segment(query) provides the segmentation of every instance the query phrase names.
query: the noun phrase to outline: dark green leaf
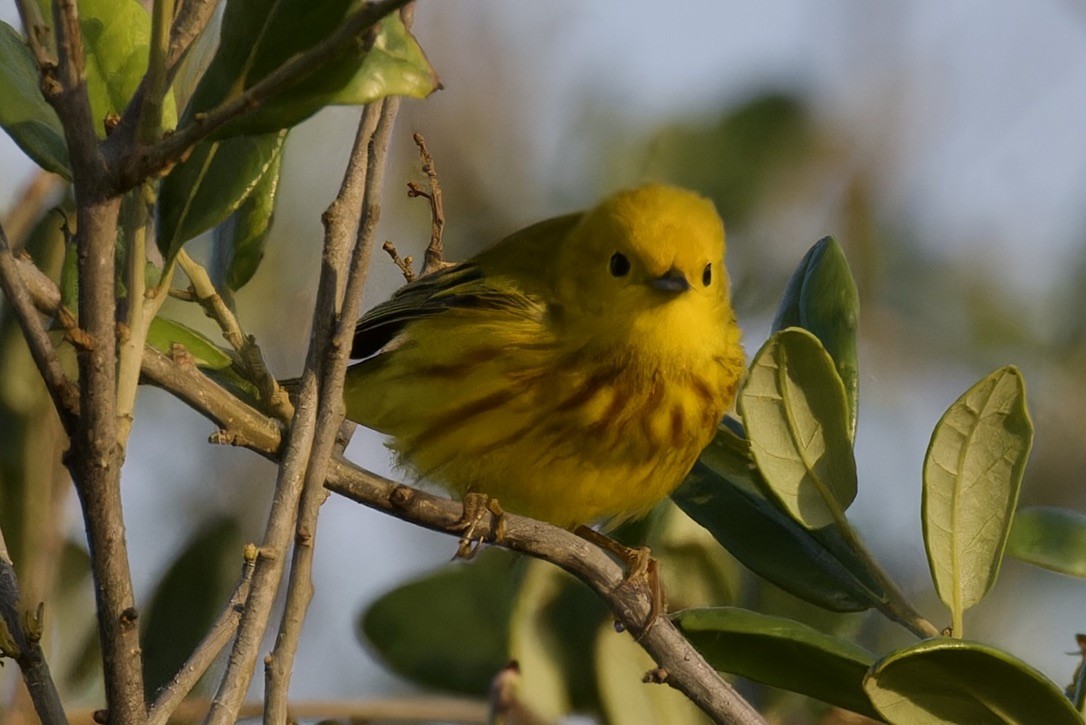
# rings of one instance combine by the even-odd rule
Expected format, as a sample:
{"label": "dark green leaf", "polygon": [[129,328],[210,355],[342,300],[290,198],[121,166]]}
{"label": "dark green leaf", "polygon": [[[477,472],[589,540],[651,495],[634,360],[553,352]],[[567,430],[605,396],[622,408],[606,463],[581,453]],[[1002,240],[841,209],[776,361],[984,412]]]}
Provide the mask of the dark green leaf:
{"label": "dark green leaf", "polygon": [[241,571],[242,545],[239,528],[234,520],[222,518],[204,524],[190,539],[159,582],[150,602],[147,616],[142,618],[141,644],[143,651],[145,693],[149,698],[172,677],[205,634],[223,607]]}
{"label": "dark green leaf", "polygon": [[[87,88],[95,130],[101,138],[105,137],[105,119],[109,116],[119,116],[133,95],[147,69],[149,51],[150,15],[137,0],[78,0],[80,24],[83,33],[86,62],[85,69]],[[163,126],[169,128],[176,125],[176,111],[171,94],[166,96],[163,112]]]}
{"label": "dark green leaf", "polygon": [[1029,563],[1064,574],[1082,578],[1086,577],[1086,515],[1067,509],[1055,507],[1032,507],[1019,510],[1015,515],[1007,543],[1006,553]]}
{"label": "dark green leaf", "polygon": [[238,134],[264,133],[294,126],[327,105],[363,105],[387,96],[396,95],[424,98],[438,86],[437,76],[414,36],[405,28],[397,13],[382,20],[372,48],[363,54],[354,49],[332,61],[329,68],[315,73],[271,99],[257,111],[225,127],[218,135],[222,137]]}
{"label": "dark green leaf", "polygon": [[233,138],[222,141],[206,141],[197,145],[189,157],[175,167],[162,183],[159,196],[159,221],[158,244],[164,258],[169,262],[187,241],[221,223],[239,208],[279,157],[286,131],[275,134]]}
{"label": "dark green leaf", "polygon": [[22,36],[8,24],[0,22],[0,83],[0,125],[29,157],[44,169],[70,179],[69,159],[63,129],[54,109],[45,100],[40,90],[40,73],[33,55]]}
{"label": "dark green leaf", "polygon": [[744,442],[722,429],[705,450],[689,476],[672,495],[672,499],[689,516],[703,526],[730,552],[752,571],[792,594],[826,609],[843,612],[860,611],[877,605],[884,598],[881,589],[867,572],[862,562],[851,552],[833,526],[809,532],[761,492],[758,474],[752,467]]}
{"label": "dark green leaf", "polygon": [[362,641],[373,648],[395,672],[420,684],[477,695],[486,694],[493,676],[508,663],[509,625],[518,579],[518,558],[510,552],[492,547],[470,562],[455,562],[430,575],[394,589],[369,606],[357,620],[357,632]]}
{"label": "dark green leaf", "polygon": [[872,654],[850,642],[827,635],[792,620],[762,614],[742,609],[728,608],[684,610],[671,617],[683,633],[714,668],[787,690],[798,692],[870,717],[879,717],[864,692],[864,677],[875,658]]}
{"label": "dark green leaf", "polygon": [[849,413],[849,437],[854,440],[858,406],[858,369],[856,339],[859,316],[859,296],[851,271],[842,249],[833,237],[825,237],[814,245],[803,258],[787,284],[772,328],[774,332],[790,327],[801,327],[815,335],[833,359],[845,389]]}
{"label": "dark green leaf", "polygon": [[1026,407],[1024,383],[1017,369],[1010,365],[993,372],[970,388],[946,411],[933,432],[925,460],[922,511],[923,532],[932,577],[941,599],[951,610],[956,634],[960,635],[962,613],[982,599],[997,578],[1033,437],[1033,427]]}
{"label": "dark green leaf", "polygon": [[817,338],[802,328],[788,328],[774,334],[756,355],[738,400],[738,406],[750,444],[751,453],[772,494],[795,519],[810,529],[821,528],[839,520],[856,495],[857,481],[855,464],[848,432],[848,409],[843,385],[832,360]]}
{"label": "dark green leaf", "polygon": [[[273,159],[257,185],[248,196],[237,211],[215,229],[215,260],[221,260],[213,269],[217,272],[214,276],[217,287],[238,290],[252,278],[264,256],[264,247],[273,217],[279,181],[282,155],[281,150]],[[220,271],[225,268],[224,280],[219,278]]]}
{"label": "dark green leaf", "polygon": [[890,722],[922,725],[940,723],[1001,724],[1011,723],[1081,724],[1082,720],[1059,688],[1040,673],[1007,653],[979,643],[937,637],[886,656],[875,664],[864,683],[864,688],[879,713]]}
{"label": "dark green leaf", "polygon": [[[186,113],[188,118],[239,94],[265,77],[294,55],[304,52],[329,36],[349,14],[363,6],[353,0],[231,0],[224,14],[219,48],[194,93]],[[373,51],[368,52],[364,44],[357,44],[267,102],[260,110],[220,128],[217,139],[240,134],[264,134],[293,126],[326,105],[337,103],[365,103],[391,93],[425,96],[436,86],[436,77],[417,44],[396,17],[382,21],[383,37],[376,38]]]}

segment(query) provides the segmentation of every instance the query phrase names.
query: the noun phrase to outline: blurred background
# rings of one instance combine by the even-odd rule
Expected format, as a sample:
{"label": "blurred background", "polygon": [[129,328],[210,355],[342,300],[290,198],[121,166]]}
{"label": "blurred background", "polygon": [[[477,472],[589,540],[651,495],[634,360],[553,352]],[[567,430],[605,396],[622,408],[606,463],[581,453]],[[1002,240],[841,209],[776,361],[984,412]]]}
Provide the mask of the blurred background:
{"label": "blurred background", "polygon": [[[859,468],[861,489],[849,516],[924,614],[940,627],[950,620],[931,587],[920,529],[921,465],[931,430],[947,406],[974,381],[1005,363],[1018,365],[1026,379],[1037,438],[1020,500],[1086,510],[1086,204],[1086,5],[1075,0],[872,3],[854,0],[740,2],[709,0],[656,3],[479,0],[420,4],[414,30],[446,87],[426,101],[404,101],[394,141],[380,235],[406,254],[420,255],[429,232],[426,202],[406,198],[406,181],[422,180],[411,131],[425,135],[445,192],[447,257],[458,260],[535,220],[588,206],[607,191],[649,180],[675,181],[714,198],[729,232],[728,264],[748,356],[762,344],[785,281],[809,246],[825,235],[837,236],[848,256],[861,293]],[[123,479],[129,542],[140,604],[150,602],[178,552],[195,537],[238,542],[222,559],[222,583],[233,582],[240,543],[261,538],[275,468],[245,451],[207,445],[212,425],[157,389],[143,391]],[[353,634],[363,606],[396,584],[446,563],[455,543],[332,497],[324,506],[317,542],[316,591],[292,682],[293,698],[354,698],[410,692],[413,686],[382,669]],[[359,111],[332,108],[300,126],[288,138],[278,210],[264,264],[236,301],[241,323],[257,337],[276,375],[291,377],[301,369],[318,269],[322,212],[337,191]],[[1063,685],[1071,680],[1075,632],[1086,629],[1081,605],[1086,583],[1007,560],[993,593],[965,618],[969,636],[1008,649]],[[9,225],[37,171],[6,136],[0,138],[0,210]],[[379,439],[359,432],[348,454],[361,465],[387,474],[391,460]],[[366,291],[367,307],[403,283],[394,265],[378,252]],[[25,413],[43,410],[25,391],[34,375],[4,373],[4,406]],[[86,546],[71,487],[59,476],[53,489],[68,500],[60,541]],[[0,352],[4,370],[25,369],[25,353],[9,329]],[[73,575],[71,610],[87,612],[89,580]],[[213,334],[214,328],[180,303],[165,312]],[[20,440],[41,443],[52,423],[20,430]],[[0,0],[0,18],[18,25],[12,0]],[[69,673],[94,705],[93,674],[81,680]],[[873,632],[873,642],[907,642],[901,633]],[[16,504],[8,491],[0,512],[8,520]],[[43,471],[56,452],[37,447]],[[0,684],[14,688],[13,668],[3,669]],[[79,641],[57,646],[78,653]]]}

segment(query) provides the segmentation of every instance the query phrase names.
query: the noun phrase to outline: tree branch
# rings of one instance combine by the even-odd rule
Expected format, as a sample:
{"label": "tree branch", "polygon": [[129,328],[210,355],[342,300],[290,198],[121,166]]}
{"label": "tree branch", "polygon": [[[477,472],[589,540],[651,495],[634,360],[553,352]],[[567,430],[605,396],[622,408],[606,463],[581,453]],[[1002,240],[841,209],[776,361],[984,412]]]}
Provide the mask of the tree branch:
{"label": "tree branch", "polygon": [[78,391],[65,375],[56,356],[56,352],[23,280],[20,275],[4,229],[0,225],[0,287],[9,303],[52,400],[66,432],[71,435],[75,429],[79,411]]}
{"label": "tree branch", "polygon": [[[320,506],[328,495],[323,486],[336,440],[336,434],[344,418],[343,385],[355,323],[360,314],[362,290],[370,262],[380,207],[380,197],[390,135],[399,106],[399,98],[391,97],[367,106],[360,121],[352,156],[339,194],[324,217],[327,226],[323,268],[315,307],[313,340],[309,351],[317,356],[306,367],[320,365],[320,377],[317,428],[299,509],[286,603],[275,648],[266,664],[266,700],[265,723],[279,723],[287,718],[287,691],[303,622],[312,594],[311,578],[317,519]],[[344,290],[341,282],[350,246],[348,230],[355,225],[342,219],[342,213],[356,218],[360,209],[361,216]],[[363,186],[361,198],[351,206],[359,186]],[[336,204],[342,197],[349,197],[349,203]]]}
{"label": "tree branch", "polygon": [[410,0],[382,0],[363,5],[359,10],[347,17],[331,35],[310,49],[291,58],[248,89],[223,101],[213,109],[196,115],[191,122],[179,128],[172,134],[151,145],[137,147],[122,163],[120,186],[125,189],[159,173],[182,158],[187,151],[228,122],[245,116],[259,109],[270,97],[313,73],[355,43],[385,16],[403,7]]}
{"label": "tree branch", "polygon": [[179,706],[218,656],[222,649],[236,633],[244,603],[248,595],[256,554],[254,546],[251,552],[247,550],[240,579],[226,605],[204,638],[167,685],[161,689],[149,709],[147,725],[166,725]]}
{"label": "tree branch", "polygon": [[0,533],[0,653],[14,659],[19,667],[38,716],[45,725],[64,724],[68,722],[62,703],[40,645],[42,623],[40,605],[36,614],[31,614],[22,607],[18,582],[3,539]]}

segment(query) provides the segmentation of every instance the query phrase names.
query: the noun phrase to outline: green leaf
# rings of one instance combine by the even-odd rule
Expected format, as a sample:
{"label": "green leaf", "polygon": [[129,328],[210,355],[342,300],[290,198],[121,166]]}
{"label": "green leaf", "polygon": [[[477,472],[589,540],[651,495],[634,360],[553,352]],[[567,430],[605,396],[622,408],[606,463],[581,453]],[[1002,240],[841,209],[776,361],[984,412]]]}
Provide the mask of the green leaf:
{"label": "green leaf", "polygon": [[833,359],[844,386],[849,412],[849,438],[854,439],[857,420],[858,402],[858,370],[856,336],[859,318],[859,296],[849,265],[839,244],[833,237],[825,237],[815,244],[806,254],[788,282],[772,327],[773,332],[790,327],[801,327],[815,335]]}
{"label": "green leaf", "polygon": [[[414,38],[404,29],[397,15],[383,20],[371,50],[358,43],[268,101],[262,108],[219,129],[216,139],[241,134],[264,134],[295,125],[326,105],[366,103],[391,93],[424,97],[437,86],[436,76]],[[328,37],[349,15],[363,6],[354,0],[230,0],[224,13],[220,44],[185,113],[189,118],[245,91],[292,57],[309,49]]]}
{"label": "green leaf", "polygon": [[[149,52],[150,15],[137,0],[78,0],[80,23],[84,38],[85,72],[93,122],[100,139],[106,136],[104,120],[110,116],[118,116],[122,113],[138,86],[147,69]],[[172,96],[168,94],[163,105],[163,126],[168,129],[176,125],[176,110]]]}
{"label": "green leaf", "polygon": [[328,69],[315,73],[271,99],[257,111],[228,125],[218,133],[218,137],[268,132],[294,126],[328,105],[363,105],[387,96],[395,95],[424,98],[438,88],[438,77],[415,38],[404,26],[398,14],[392,14],[381,21],[372,48],[360,55],[356,48],[332,61]]}
{"label": "green leaf", "polygon": [[518,557],[505,549],[489,548],[471,562],[455,562],[430,575],[400,586],[379,598],[358,618],[356,631],[363,642],[374,649],[395,672],[420,684],[475,695],[487,694],[492,677],[508,663],[509,625],[518,579]]}
{"label": "green leaf", "polygon": [[729,435],[718,433],[684,482],[672,495],[672,500],[689,516],[704,527],[736,558],[755,573],[795,596],[831,611],[844,612],[861,611],[877,605],[884,597],[881,589],[867,573],[863,565],[841,540],[839,532],[831,527],[812,532],[802,526],[759,491],[754,479],[757,473],[748,466],[735,465],[727,453]]}
{"label": "green leaf", "polygon": [[237,210],[224,222],[216,227],[214,241],[216,250],[213,256],[218,262],[213,268],[213,278],[218,287],[237,291],[252,278],[264,256],[265,243],[272,222],[280,177],[282,153],[280,148],[256,186]]}
{"label": "green leaf", "polygon": [[772,494],[794,518],[809,529],[821,528],[839,520],[856,495],[857,477],[848,430],[848,409],[843,385],[832,360],[816,337],[801,328],[789,328],[774,334],[756,355],[738,400],[752,455]]}
{"label": "green leaf", "polygon": [[58,116],[42,95],[40,88],[40,72],[32,52],[20,34],[8,24],[0,22],[0,89],[0,125],[20,148],[43,169],[71,179],[70,164],[64,133]]}
{"label": "green leaf", "polygon": [[223,606],[240,572],[242,545],[240,530],[236,522],[226,517],[204,523],[192,536],[159,581],[148,608],[147,616],[141,618],[142,628],[140,640],[143,651],[145,693],[149,698],[170,680],[205,634]]}
{"label": "green leaf", "polygon": [[236,211],[259,185],[264,175],[277,164],[286,134],[284,130],[276,134],[233,138],[222,141],[206,141],[197,145],[190,156],[174,168],[160,185],[158,247],[168,263],[187,241],[219,224]]}
{"label": "green leaf", "polygon": [[836,638],[789,619],[766,615],[743,609],[728,607],[680,611],[672,616],[675,624],[715,669],[745,677],[772,686],[807,695],[831,704],[872,717],[879,717],[864,692],[864,677],[875,658],[872,654],[850,642]]}
{"label": "green leaf", "polygon": [[520,700],[533,711],[548,719],[558,718],[572,710],[566,675],[562,666],[563,633],[550,626],[547,613],[569,582],[568,577],[558,568],[539,560],[529,560],[525,564],[516,601],[509,623],[510,630],[509,659],[518,661],[523,678],[518,694]]}
{"label": "green leaf", "polygon": [[171,354],[173,345],[177,343],[182,344],[193,359],[197,367],[214,370],[223,370],[230,367],[234,361],[230,356],[200,333],[180,323],[161,317],[155,317],[149,326],[147,338],[147,344],[166,354]]}
{"label": "green leaf", "polygon": [[656,668],[656,664],[640,645],[627,633],[616,633],[611,623],[603,623],[594,636],[595,646],[593,661],[599,694],[599,704],[605,717],[604,722],[615,723],[652,723],[656,725],[701,725],[710,721],[693,702],[671,687],[643,683],[644,673]]}
{"label": "green leaf", "polygon": [[955,633],[961,637],[962,613],[982,599],[997,578],[1032,440],[1033,429],[1026,406],[1024,384],[1018,369],[1007,365],[984,378],[969,389],[944,413],[933,433],[925,458],[922,509],[923,532],[932,577],[941,600],[951,609]]}
{"label": "green leaf", "polygon": [[1006,554],[1038,566],[1067,575],[1086,578],[1086,515],[1067,509],[1056,507],[1030,507],[1018,511],[1015,515],[1007,543]]}
{"label": "green leaf", "polygon": [[979,643],[937,637],[888,655],[875,664],[864,683],[864,688],[876,709],[889,722],[922,725],[941,723],[1000,724],[1010,723],[1081,724],[1082,720],[1059,688],[1040,673],[1007,653]]}

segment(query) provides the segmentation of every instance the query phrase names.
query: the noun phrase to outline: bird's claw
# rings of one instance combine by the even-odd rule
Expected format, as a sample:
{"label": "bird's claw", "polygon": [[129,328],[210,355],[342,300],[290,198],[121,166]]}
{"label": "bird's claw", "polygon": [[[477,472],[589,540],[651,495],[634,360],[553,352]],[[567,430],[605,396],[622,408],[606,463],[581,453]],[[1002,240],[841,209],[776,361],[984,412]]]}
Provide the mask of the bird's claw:
{"label": "bird's claw", "polygon": [[588,527],[579,526],[574,533],[611,553],[626,564],[626,575],[619,587],[632,587],[642,583],[647,587],[650,599],[650,610],[637,638],[643,636],[659,617],[667,612],[666,595],[659,574],[658,562],[652,557],[651,550],[647,547],[628,547]]}
{"label": "bird's claw", "polygon": [[[506,529],[503,510],[498,500],[478,492],[468,492],[463,498],[463,513],[456,525],[461,534],[454,557],[469,560],[476,555],[481,544],[488,539],[493,542],[500,541],[505,537]],[[476,531],[488,513],[494,517],[489,535]]]}

